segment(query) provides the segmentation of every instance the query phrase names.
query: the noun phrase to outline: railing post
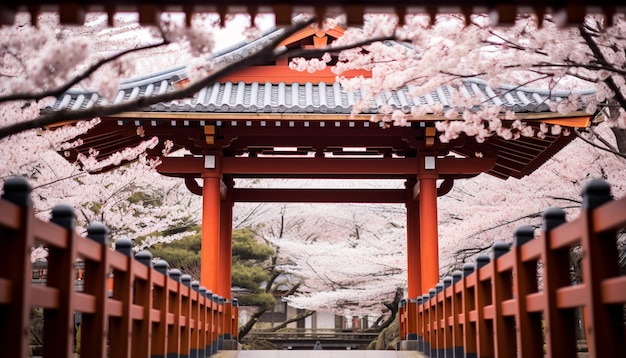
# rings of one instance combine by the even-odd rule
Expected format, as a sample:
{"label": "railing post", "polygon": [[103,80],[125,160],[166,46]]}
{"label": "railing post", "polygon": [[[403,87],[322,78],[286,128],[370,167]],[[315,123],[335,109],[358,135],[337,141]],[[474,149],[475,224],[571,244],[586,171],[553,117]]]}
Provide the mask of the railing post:
{"label": "railing post", "polygon": [[443,323],[445,318],[445,301],[444,296],[445,294],[443,289],[445,285],[441,282],[438,282],[435,286],[436,293],[434,302],[435,308],[435,329],[436,334],[435,349],[437,357],[444,357],[445,353],[444,340],[444,334],[445,324]]}
{"label": "railing post", "polygon": [[99,222],[93,222],[87,228],[87,238],[99,244],[100,254],[100,260],[96,261],[92,260],[85,260],[85,264],[84,285],[83,292],[94,296],[95,302],[95,309],[93,314],[83,314],[81,325],[81,349],[80,354],[86,357],[106,357],[109,325],[107,303],[108,299],[109,261],[109,230],[105,225]]}
{"label": "railing post", "polygon": [[142,265],[140,269],[146,268],[146,280],[136,277],[134,281],[134,286],[135,304],[141,306],[143,313],[142,321],[132,321],[132,346],[131,355],[133,358],[138,357],[145,357],[147,358],[151,356],[151,343],[153,326],[153,322],[151,313],[153,305],[153,283],[152,254],[146,250],[141,250],[135,256],[135,260]]}
{"label": "railing post", "polygon": [[[168,274],[169,264],[164,260],[159,260],[154,263],[154,270],[164,276],[159,278],[156,274],[154,280],[155,284],[153,289],[153,298],[155,308],[159,310],[159,321],[154,328],[151,344],[151,352],[154,357],[165,357],[167,353],[168,335],[168,322],[167,324],[169,305],[169,290],[168,286],[169,278]],[[159,285],[156,284],[158,280]]]}
{"label": "railing post", "polygon": [[424,309],[424,297],[420,295],[417,299],[417,313],[416,311],[417,319],[416,323],[417,327],[417,350],[424,353],[424,334],[425,336],[424,329],[425,320]]}
{"label": "railing post", "polygon": [[218,299],[218,294],[212,294],[211,297],[212,302],[211,303],[212,320],[211,339],[211,355],[218,353],[218,347],[219,327],[220,323]]}
{"label": "railing post", "polygon": [[222,296],[218,296],[218,308],[219,312],[218,317],[219,317],[218,322],[218,350],[222,350],[224,348],[223,347],[225,327],[224,321],[225,322],[224,298],[223,296]]}
{"label": "railing post", "polygon": [[551,231],[565,222],[565,212],[559,208],[553,207],[543,211],[543,232],[541,249],[543,268],[543,284],[546,356],[551,357],[576,357],[575,317],[573,309],[564,310],[558,309],[557,291],[563,287],[570,286],[571,282],[569,267],[569,246],[553,249]]}
{"label": "railing post", "polygon": [[168,291],[173,292],[173,293],[170,297],[170,304],[169,306],[171,310],[169,313],[174,315],[174,320],[173,325],[168,325],[168,332],[167,357],[177,357],[179,353],[181,345],[181,294],[180,296],[181,288],[181,283],[180,283],[182,274],[180,270],[174,268],[169,271],[170,279],[168,283]]}
{"label": "railing post", "polygon": [[538,292],[537,281],[537,261],[522,262],[522,246],[534,239],[534,228],[529,225],[522,225],[516,229],[514,236],[514,243],[512,249],[512,253],[514,256],[513,277],[514,287],[513,292],[516,305],[516,313],[517,331],[516,340],[519,358],[529,358],[538,357],[543,355],[543,338],[541,322],[541,314],[537,313],[528,312],[527,303],[527,298],[529,294]]}
{"label": "railing post", "polygon": [[399,338],[401,341],[407,339],[407,327],[406,304],[406,299],[402,298],[399,302],[398,307],[399,330]]}
{"label": "railing post", "polygon": [[[463,278],[463,272],[457,270],[452,273],[452,286],[453,290],[452,309],[452,315],[453,325],[451,334],[452,334],[453,357],[464,357],[463,340],[463,333],[461,327],[461,323],[459,319],[460,316],[463,312],[463,296],[465,292],[463,284],[457,285]],[[463,325],[469,324],[464,320]]]}
{"label": "railing post", "polygon": [[436,313],[435,309],[436,305],[436,290],[433,288],[431,288],[427,296],[426,306],[427,310],[427,317],[426,330],[427,334],[425,337],[424,348],[424,352],[427,356],[431,357],[436,356],[436,322]]}
{"label": "railing post", "polygon": [[200,286],[198,290],[199,294],[199,300],[198,298],[199,308],[199,318],[198,316],[199,323],[197,323],[198,331],[198,340],[197,344],[198,352],[198,357],[204,358],[207,354],[207,331],[209,328],[208,309],[207,305],[210,305],[209,301],[206,296],[207,290],[205,286]]}
{"label": "railing post", "polygon": [[462,308],[464,320],[463,344],[466,356],[469,358],[473,358],[477,356],[477,322],[472,322],[469,312],[477,310],[475,293],[477,278],[477,274],[473,274],[474,284],[472,288],[468,277],[475,272],[475,265],[470,263],[463,264],[463,283]]}
{"label": "railing post", "polygon": [[3,353],[10,357],[26,357],[29,353],[30,333],[30,314],[31,310],[30,275],[31,269],[30,254],[33,243],[31,223],[34,217],[30,195],[32,189],[26,179],[21,177],[11,177],[4,182],[2,198],[0,204],[2,215],[0,219],[0,235],[3,247],[0,251],[0,289],[5,292],[10,292],[8,304],[0,305],[0,322],[0,345]]}
{"label": "railing post", "polygon": [[236,342],[238,342],[238,328],[239,320],[238,322],[239,314],[239,307],[238,300],[237,298],[233,298],[232,302],[233,312],[233,321],[231,326],[232,332],[232,339]]}
{"label": "railing post", "polygon": [[[109,341],[111,357],[130,357],[132,346],[132,323],[131,312],[133,301],[133,276],[132,272],[133,252],[132,248],[133,244],[131,240],[122,236],[115,241],[115,250],[117,254],[123,255],[124,269],[114,269],[113,276],[113,300],[119,301],[122,306],[122,313],[120,317],[110,317],[110,339]],[[122,261],[122,259],[116,258],[116,260]]]}
{"label": "railing post", "polygon": [[190,345],[190,330],[191,308],[191,287],[192,277],[188,274],[183,274],[180,280],[181,284],[179,287],[179,294],[181,302],[181,308],[180,315],[185,318],[181,322],[180,348],[179,353],[184,357],[188,357],[191,348]]}
{"label": "railing post", "polygon": [[216,323],[215,306],[212,291],[207,289],[206,293],[207,303],[207,321],[208,327],[206,341],[206,355],[210,356],[216,353],[217,349],[216,344],[216,328],[215,330]]}
{"label": "railing post", "polygon": [[502,357],[512,357],[516,355],[515,338],[515,325],[514,318],[510,316],[505,317],[503,311],[503,303],[512,298],[513,283],[512,282],[512,265],[505,270],[501,269],[504,266],[503,259],[510,259],[512,256],[503,257],[509,252],[509,244],[503,241],[499,240],[494,242],[492,249],[493,256],[492,269],[492,302],[494,315],[493,320],[493,330],[495,338],[495,356]]}
{"label": "railing post", "polygon": [[443,280],[443,319],[441,322],[442,328],[444,357],[453,357],[454,353],[452,342],[453,342],[453,330],[454,324],[453,309],[454,289],[452,286],[452,276],[446,276]]}
{"label": "railing post", "polygon": [[417,339],[417,299],[413,298],[409,298],[406,302],[405,315],[406,318],[405,323],[405,328],[406,340],[413,341]]}
{"label": "railing post", "polygon": [[[232,340],[231,334],[232,330],[231,324],[232,322],[232,301],[228,299],[224,299],[224,319],[223,340],[225,341],[229,340],[228,341]],[[226,349],[225,345],[223,345],[223,349]]]}
{"label": "railing post", "polygon": [[[201,300],[203,297],[200,296],[200,285],[198,280],[194,280],[191,282],[190,303],[191,307],[190,312],[190,317],[188,321],[189,326],[190,338],[190,357],[195,358],[199,357],[199,334],[201,327],[201,323],[202,323],[200,310]],[[193,325],[191,324],[193,321]]]}
{"label": "railing post", "polygon": [[589,352],[591,356],[619,356],[625,354],[626,348],[623,315],[623,304],[604,304],[602,294],[602,284],[605,279],[619,276],[618,254],[616,243],[616,228],[608,232],[598,232],[595,228],[598,219],[594,212],[600,206],[612,200],[609,184],[601,180],[592,180],[583,189],[583,215],[586,226],[581,242],[583,251],[582,263],[583,283],[586,287],[585,294],[586,307],[585,326]]}
{"label": "railing post", "polygon": [[47,285],[58,290],[59,299],[58,309],[44,309],[44,356],[53,356],[70,357],[74,352],[74,293],[75,289],[74,268],[77,256],[76,251],[76,243],[74,239],[74,230],[76,225],[74,209],[67,205],[61,204],[53,207],[51,221],[64,229],[64,243],[58,247],[49,246],[48,257],[48,272]]}
{"label": "railing post", "polygon": [[485,307],[488,306],[488,301],[491,299],[490,280],[484,283],[481,276],[481,269],[490,263],[490,257],[484,254],[479,254],[476,259],[476,269],[475,273],[476,277],[475,296],[477,323],[476,322],[477,330],[477,353],[479,357],[493,357],[494,355],[493,338],[492,333],[488,328],[488,323],[485,317]]}

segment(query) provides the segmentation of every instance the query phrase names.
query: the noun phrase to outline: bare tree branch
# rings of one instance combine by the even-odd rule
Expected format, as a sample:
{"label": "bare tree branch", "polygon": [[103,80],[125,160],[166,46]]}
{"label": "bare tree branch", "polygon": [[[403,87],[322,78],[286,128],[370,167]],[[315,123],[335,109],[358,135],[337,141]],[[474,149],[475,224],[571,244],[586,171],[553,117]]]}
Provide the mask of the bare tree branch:
{"label": "bare tree branch", "polygon": [[336,51],[357,46],[361,46],[388,39],[388,37],[380,38],[374,38],[356,43],[352,45],[333,48],[329,47],[319,49],[303,50],[276,50],[276,46],[285,39],[314,22],[315,18],[292,26],[265,47],[247,57],[219,67],[214,70],[204,78],[183,88],[155,96],[139,98],[135,100],[113,105],[99,106],[81,110],[63,110],[45,113],[34,119],[13,124],[0,129],[0,139],[27,130],[47,126],[61,122],[91,119],[91,118],[109,116],[128,111],[142,109],[153,104],[191,97],[203,88],[214,83],[223,77],[246,67],[262,63],[270,62],[283,57],[306,56],[320,56],[329,51]]}
{"label": "bare tree branch", "polygon": [[314,314],[317,311],[309,311],[307,310],[288,319],[278,325],[267,330],[264,331],[269,332],[276,332],[286,327],[288,324],[301,320]]}
{"label": "bare tree branch", "polygon": [[618,157],[620,157],[626,159],[626,154],[620,153],[620,152],[616,150],[612,150],[611,148],[604,147],[597,144],[584,137],[577,130],[573,132],[575,133],[575,135],[586,143],[596,148],[607,152],[613,154]]}
{"label": "bare tree branch", "polygon": [[56,97],[61,95],[81,81],[91,76],[93,73],[104,65],[131,53],[163,46],[170,42],[166,40],[161,41],[161,42],[122,51],[112,56],[100,60],[91,66],[86,70],[61,86],[55,89],[36,93],[17,93],[4,96],[0,96],[0,103],[4,102],[20,100],[39,100],[47,97],[54,96]]}
{"label": "bare tree branch", "polygon": [[[608,64],[601,50],[598,45],[595,41],[591,32],[594,29],[590,29],[588,26],[580,25],[579,30],[581,35],[592,52],[594,56],[599,62],[604,64]],[[614,93],[614,99],[619,103],[622,108],[626,108],[626,99],[622,93],[619,87],[614,80],[612,76],[608,76],[604,81],[607,85]]]}

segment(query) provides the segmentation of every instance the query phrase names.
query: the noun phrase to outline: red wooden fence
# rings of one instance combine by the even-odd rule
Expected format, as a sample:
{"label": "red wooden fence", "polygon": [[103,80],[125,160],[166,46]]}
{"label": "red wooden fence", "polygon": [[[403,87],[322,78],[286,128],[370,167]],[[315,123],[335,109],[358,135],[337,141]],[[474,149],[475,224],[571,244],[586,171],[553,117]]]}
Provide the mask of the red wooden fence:
{"label": "red wooden fence", "polygon": [[[626,355],[624,312],[626,301],[626,276],[620,275],[618,256],[617,237],[626,228],[626,198],[613,201],[608,184],[594,179],[583,190],[582,214],[576,219],[566,223],[564,212],[556,207],[544,211],[542,232],[535,238],[533,226],[522,226],[516,230],[512,247],[502,241],[493,244],[493,257],[479,255],[475,264],[466,264],[463,269],[446,278],[426,295],[402,303],[400,309],[401,340],[415,340],[417,349],[429,356],[448,357],[544,357],[577,357],[577,317],[583,318],[589,357],[622,357]],[[570,251],[574,248],[582,251],[582,282],[573,282],[570,275]],[[576,310],[581,310],[583,314],[577,315]]]}
{"label": "red wooden fence", "polygon": [[[90,224],[86,239],[75,232],[75,214],[71,207],[60,205],[53,209],[51,222],[41,221],[34,216],[29,197],[30,187],[23,178],[11,178],[5,182],[0,208],[0,333],[0,357],[27,357],[30,353],[30,315],[33,308],[44,308],[43,357],[72,357],[75,349],[75,314],[80,312],[80,339],[81,357],[167,357],[171,356],[204,357],[216,353],[225,339],[237,339],[237,303],[213,295],[188,275],[183,275],[176,269],[168,270],[168,263],[161,260],[152,265],[152,255],[147,251],[142,251],[133,257],[131,240],[121,239],[116,241],[116,252],[109,248],[107,227],[98,223]],[[34,244],[43,245],[48,249],[47,279],[44,285],[32,283],[31,250]],[[84,262],[82,292],[75,289],[77,258]]]}

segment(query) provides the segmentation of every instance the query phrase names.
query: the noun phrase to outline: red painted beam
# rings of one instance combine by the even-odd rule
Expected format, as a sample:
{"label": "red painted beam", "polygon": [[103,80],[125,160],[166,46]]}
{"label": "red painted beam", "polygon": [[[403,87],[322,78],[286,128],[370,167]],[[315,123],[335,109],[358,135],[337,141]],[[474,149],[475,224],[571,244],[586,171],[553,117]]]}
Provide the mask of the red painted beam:
{"label": "red painted beam", "polygon": [[266,174],[276,175],[285,174],[291,175],[295,174],[308,175],[341,174],[375,175],[380,174],[417,174],[418,166],[417,158],[296,158],[240,157],[234,158],[230,157],[223,160],[223,172],[235,175]]}
{"label": "red painted beam", "polygon": [[406,201],[406,191],[403,189],[247,189],[239,189],[235,188],[233,191],[233,198],[235,202],[287,202],[310,203],[400,203],[404,204]]}
{"label": "red painted beam", "polygon": [[[255,157],[223,157],[222,162],[222,172],[226,174],[251,176],[256,175],[294,176],[321,175],[357,175],[377,177],[381,175],[417,175],[420,171],[418,158],[315,158]],[[435,172],[441,175],[450,174],[476,174],[490,170],[496,162],[496,158],[457,158],[447,157],[437,159]],[[185,156],[187,157],[171,157],[162,159],[162,164],[157,167],[157,171],[163,175],[176,177],[199,176],[203,169],[204,161],[202,157]]]}

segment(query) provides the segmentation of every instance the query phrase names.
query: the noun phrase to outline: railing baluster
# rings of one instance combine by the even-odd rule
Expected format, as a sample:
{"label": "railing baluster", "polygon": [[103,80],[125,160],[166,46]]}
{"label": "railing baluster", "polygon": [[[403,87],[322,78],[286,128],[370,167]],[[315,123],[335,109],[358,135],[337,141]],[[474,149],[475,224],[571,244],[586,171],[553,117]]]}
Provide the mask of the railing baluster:
{"label": "railing baluster", "polygon": [[131,355],[133,358],[137,357],[148,358],[151,356],[151,348],[150,341],[152,334],[153,322],[151,313],[153,304],[153,279],[152,260],[152,254],[146,250],[142,250],[135,255],[135,260],[148,268],[146,279],[135,279],[135,304],[142,308],[142,319],[133,321],[132,334],[133,338]]}
{"label": "railing baluster", "polygon": [[181,324],[180,345],[180,358],[186,358],[189,356],[191,348],[190,344],[191,342],[190,322],[191,316],[191,294],[192,296],[191,285],[192,277],[187,274],[181,275],[179,290],[180,288],[179,294],[181,298],[180,311]]}
{"label": "railing baluster", "polygon": [[33,244],[32,229],[32,222],[34,218],[32,204],[30,197],[31,187],[25,179],[20,177],[14,177],[6,180],[4,184],[2,215],[6,217],[15,217],[18,227],[6,228],[0,227],[2,246],[0,253],[0,280],[7,280],[1,283],[0,290],[7,297],[3,299],[4,304],[0,305],[0,344],[3,354],[7,354],[7,357],[26,357],[29,352],[30,335],[31,289],[30,276],[31,268],[30,255]]}
{"label": "railing baluster", "polygon": [[[451,329],[453,353],[453,357],[464,357],[463,340],[463,333],[460,320],[462,316],[463,308],[463,295],[465,291],[463,288],[463,283],[456,285],[463,279],[463,273],[457,270],[453,272],[452,277],[453,298],[452,299],[452,325]],[[463,320],[463,327],[468,321]]]}
{"label": "railing baluster", "polygon": [[[495,339],[495,355],[501,357],[512,357],[516,355],[515,323],[512,317],[505,317],[503,311],[503,304],[507,299],[508,293],[512,292],[512,272],[510,269],[500,272],[500,263],[504,260],[498,260],[509,252],[509,245],[503,241],[495,241],[492,247],[493,254],[492,273],[492,301],[494,313],[493,323],[493,327]],[[510,255],[502,259],[507,259],[511,257]]]}
{"label": "railing baluster", "polygon": [[563,210],[555,207],[543,211],[543,235],[539,237],[542,242],[543,284],[544,308],[546,355],[550,357],[576,357],[575,318],[573,310],[558,309],[557,292],[559,288],[569,286],[571,282],[569,270],[569,247],[552,249],[552,231],[565,222],[565,214]]}
{"label": "railing baluster", "polygon": [[127,238],[120,238],[115,241],[115,247],[116,255],[122,255],[124,256],[116,259],[123,263],[123,269],[113,269],[113,300],[118,301],[121,305],[121,317],[110,317],[110,353],[111,357],[125,357],[130,358],[132,343],[132,316],[131,316],[133,301],[133,278],[132,265],[134,260],[132,250],[133,245],[131,240]]}
{"label": "railing baluster", "polygon": [[58,290],[58,308],[44,308],[44,343],[43,352],[45,356],[72,357],[74,353],[74,309],[75,289],[74,268],[77,256],[74,237],[75,221],[74,209],[61,203],[53,208],[51,221],[65,229],[65,238],[62,247],[50,246],[48,250],[48,270],[47,285]]}
{"label": "railing baluster", "polygon": [[153,357],[158,357],[162,358],[166,357],[169,339],[168,338],[168,316],[170,303],[169,282],[170,282],[168,273],[169,265],[165,260],[159,260],[154,263],[154,270],[164,276],[160,277],[155,277],[155,283],[158,279],[159,285],[154,285],[154,293],[153,298],[155,307],[159,310],[159,321],[155,326],[153,330],[153,336],[151,344],[151,352]]}
{"label": "railing baluster", "polygon": [[605,279],[619,276],[618,256],[616,242],[616,232],[597,232],[594,223],[595,219],[594,210],[600,206],[612,200],[609,185],[601,180],[593,180],[583,188],[583,212],[581,220],[585,220],[586,229],[582,236],[581,242],[583,251],[582,263],[583,283],[587,288],[585,292],[585,322],[588,348],[591,355],[596,356],[616,357],[624,354],[626,350],[623,313],[623,305],[614,305],[605,304],[602,299],[602,283]]}
{"label": "railing baluster", "polygon": [[169,274],[171,280],[168,280],[168,294],[170,294],[169,311],[168,313],[173,315],[173,321],[171,326],[168,321],[168,331],[167,358],[177,357],[181,347],[180,343],[181,329],[181,298],[179,293],[181,284],[180,281],[182,275],[179,269],[170,269]]}
{"label": "railing baluster", "polygon": [[526,296],[537,291],[537,266],[536,261],[526,262],[522,262],[522,245],[530,241],[534,238],[534,228],[529,225],[524,225],[517,228],[514,235],[515,238],[512,250],[512,255],[514,255],[513,279],[514,285],[514,297],[516,305],[516,313],[517,333],[516,337],[518,357],[523,358],[531,358],[538,357],[543,355],[543,337],[541,323],[541,315],[537,313],[528,312]]}
{"label": "railing baluster", "polygon": [[465,323],[464,326],[463,343],[466,357],[472,358],[477,356],[477,322],[471,318],[471,313],[476,314],[477,310],[475,302],[475,291],[477,275],[472,275],[475,271],[475,265],[470,263],[463,264],[463,289],[462,300],[463,298],[462,309]]}
{"label": "railing baluster", "polygon": [[87,227],[87,237],[92,240],[100,244],[100,260],[85,260],[84,288],[84,292],[92,295],[95,299],[95,308],[94,313],[90,314],[83,313],[81,325],[81,355],[88,357],[107,357],[107,345],[108,337],[107,335],[109,322],[108,317],[108,285],[109,263],[108,257],[110,252],[109,243],[109,229],[103,224],[98,222],[94,222]]}
{"label": "railing baluster", "polygon": [[479,357],[494,357],[493,333],[488,321],[485,316],[485,309],[488,305],[487,302],[491,295],[490,286],[489,282],[483,281],[481,274],[481,269],[491,262],[489,256],[481,254],[476,257],[476,269],[474,274],[476,278],[475,293],[475,298],[477,322],[476,321],[477,333],[477,352]]}

